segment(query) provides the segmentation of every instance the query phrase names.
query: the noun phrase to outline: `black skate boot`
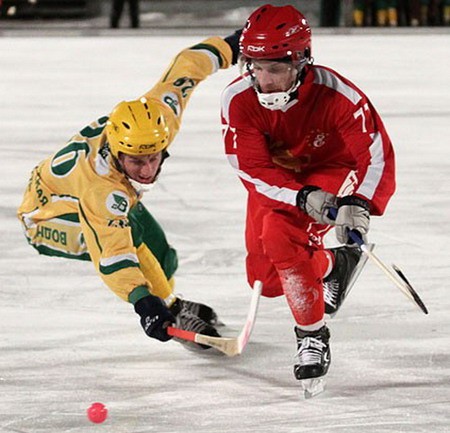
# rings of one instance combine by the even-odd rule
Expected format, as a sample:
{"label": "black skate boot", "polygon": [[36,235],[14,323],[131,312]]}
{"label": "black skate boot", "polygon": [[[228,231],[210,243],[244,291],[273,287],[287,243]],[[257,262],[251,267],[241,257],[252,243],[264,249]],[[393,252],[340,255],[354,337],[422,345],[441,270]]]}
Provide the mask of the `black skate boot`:
{"label": "black skate boot", "polygon": [[190,311],[208,324],[212,326],[216,326],[220,325],[216,312],[210,307],[204,304],[182,299],[178,298],[182,305],[182,308],[186,309]]}
{"label": "black skate boot", "polygon": [[301,380],[317,378],[324,376],[327,372],[331,361],[331,352],[329,346],[330,331],[325,325],[317,331],[305,331],[296,326],[294,329],[297,339],[297,344],[298,348],[296,358],[296,363],[294,366],[294,374],[297,380]]}
{"label": "black skate boot", "polygon": [[[325,313],[332,317],[336,314],[362,270],[367,260],[367,256],[362,254],[361,249],[354,247],[343,246],[329,249],[335,256],[335,263],[333,268],[329,275],[323,280],[323,284],[325,307]],[[368,247],[371,251],[374,246],[368,243]]]}
{"label": "black skate boot", "polygon": [[[186,301],[178,299],[170,308],[170,309],[176,320],[176,327],[181,329],[198,333],[215,337],[220,337],[220,335],[215,328],[215,327],[209,324],[196,315],[188,308],[186,308],[185,303],[191,301]],[[202,350],[210,349],[210,346],[203,345],[188,341],[174,338],[177,341],[183,344],[188,349],[197,351]]]}

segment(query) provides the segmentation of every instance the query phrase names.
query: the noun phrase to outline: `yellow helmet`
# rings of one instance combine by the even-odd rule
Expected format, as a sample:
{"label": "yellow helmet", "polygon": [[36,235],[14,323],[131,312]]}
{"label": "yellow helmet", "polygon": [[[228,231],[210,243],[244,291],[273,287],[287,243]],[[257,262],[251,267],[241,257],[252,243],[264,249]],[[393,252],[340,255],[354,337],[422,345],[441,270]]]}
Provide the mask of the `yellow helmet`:
{"label": "yellow helmet", "polygon": [[124,101],[118,104],[113,110],[107,122],[105,130],[112,155],[118,158],[119,152],[129,155],[144,155],[153,154],[165,149],[169,143],[169,130],[164,116],[158,104],[148,102],[145,97],[139,100],[129,101]]}

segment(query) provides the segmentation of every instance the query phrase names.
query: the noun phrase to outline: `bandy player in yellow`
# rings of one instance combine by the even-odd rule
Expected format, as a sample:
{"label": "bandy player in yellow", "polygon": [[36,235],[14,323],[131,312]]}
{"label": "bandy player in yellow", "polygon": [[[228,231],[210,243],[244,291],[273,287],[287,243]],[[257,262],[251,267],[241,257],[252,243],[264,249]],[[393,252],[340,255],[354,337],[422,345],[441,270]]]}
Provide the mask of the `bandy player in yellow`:
{"label": "bandy player in yellow", "polygon": [[193,91],[200,82],[221,68],[228,68],[237,59],[239,31],[226,38],[212,37],[179,53],[154,87],[137,100],[119,103],[108,116],[99,118],[76,134],[57,152],[36,166],[32,172],[18,215],[29,243],[41,254],[80,260],[91,260],[100,276],[116,295],[133,305],[147,335],[164,342],[171,339],[166,330],[167,324],[176,323],[180,328],[215,336],[219,335],[215,327],[217,316],[213,309],[205,305],[177,298],[173,291],[177,257],[175,250],[169,245],[162,229],[140,201],[145,187],[155,182],[168,153],[167,149],[179,130],[183,112]]}

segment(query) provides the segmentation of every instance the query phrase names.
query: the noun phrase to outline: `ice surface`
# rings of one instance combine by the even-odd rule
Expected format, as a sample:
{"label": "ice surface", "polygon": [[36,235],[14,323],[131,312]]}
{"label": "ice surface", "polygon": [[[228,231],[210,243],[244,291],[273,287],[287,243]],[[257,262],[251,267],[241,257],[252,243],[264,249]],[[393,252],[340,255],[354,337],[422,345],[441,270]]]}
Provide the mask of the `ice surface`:
{"label": "ice surface", "polygon": [[[174,342],[163,344],[146,338],[131,307],[114,296],[95,274],[92,265],[38,256],[26,243],[15,215],[32,166],[62,145],[78,129],[108,111],[120,100],[135,98],[151,87],[177,50],[199,41],[201,37],[166,37],[0,38],[0,128],[1,132],[0,207],[1,284],[0,329],[0,431],[7,433],[83,433],[103,430],[112,433],[221,432],[317,432],[324,433],[425,432],[442,433],[450,431],[450,226],[448,222],[450,214],[450,37],[446,35],[390,35],[355,36],[317,35],[314,40],[315,63],[330,65],[362,87],[380,111],[397,149],[398,190],[384,218],[373,218],[371,235],[381,259],[400,266],[415,286],[431,312],[426,317],[370,262],[338,315],[329,322],[332,334],[332,361],[325,393],[313,400],[301,400],[301,388],[291,373],[295,346],[293,322],[284,299],[262,299],[254,332],[245,353],[238,358],[193,355]],[[228,326],[222,332],[235,336],[245,319],[251,294],[245,281],[243,231],[245,192],[223,156],[219,120],[219,97],[221,89],[238,73],[235,69],[218,73],[200,86],[185,114],[184,123],[159,182],[143,201],[165,227],[180,256],[177,290],[187,298],[212,304]],[[103,402],[110,410],[105,425],[90,425],[84,412],[93,401]]]}

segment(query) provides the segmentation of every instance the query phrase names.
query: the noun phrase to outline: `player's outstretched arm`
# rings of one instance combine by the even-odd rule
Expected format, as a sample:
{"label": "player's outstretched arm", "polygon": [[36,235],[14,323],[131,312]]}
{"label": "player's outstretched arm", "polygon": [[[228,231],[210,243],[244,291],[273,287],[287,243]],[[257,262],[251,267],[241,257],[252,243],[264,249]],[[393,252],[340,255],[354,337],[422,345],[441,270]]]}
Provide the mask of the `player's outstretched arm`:
{"label": "player's outstretched arm", "polygon": [[239,52],[239,31],[234,33],[225,39],[217,36],[211,37],[183,50],[176,55],[157,83],[147,92],[143,96],[148,100],[152,100],[162,105],[166,119],[169,125],[170,135],[170,143],[180,129],[182,116],[193,92],[201,82],[220,69],[226,69],[236,62]]}

